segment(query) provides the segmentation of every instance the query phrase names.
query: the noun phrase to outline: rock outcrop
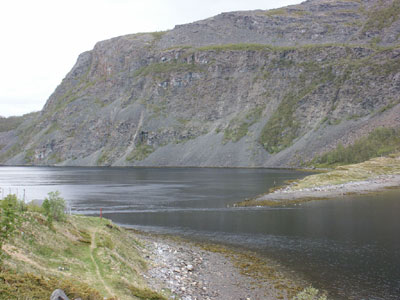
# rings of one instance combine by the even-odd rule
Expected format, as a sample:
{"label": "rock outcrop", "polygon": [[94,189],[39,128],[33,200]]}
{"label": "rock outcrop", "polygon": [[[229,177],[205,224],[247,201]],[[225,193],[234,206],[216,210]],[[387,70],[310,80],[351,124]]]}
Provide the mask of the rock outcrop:
{"label": "rock outcrop", "polygon": [[177,26],[171,31],[122,36],[97,43],[93,50],[81,54],[75,65],[49,99],[40,114],[30,116],[15,129],[0,132],[0,163],[7,164],[60,165],[81,166],[201,166],[258,167],[294,167],[336,146],[338,142],[347,144],[381,126],[400,127],[400,1],[356,0],[310,0],[298,5],[267,11],[262,10],[225,13],[202,21]]}

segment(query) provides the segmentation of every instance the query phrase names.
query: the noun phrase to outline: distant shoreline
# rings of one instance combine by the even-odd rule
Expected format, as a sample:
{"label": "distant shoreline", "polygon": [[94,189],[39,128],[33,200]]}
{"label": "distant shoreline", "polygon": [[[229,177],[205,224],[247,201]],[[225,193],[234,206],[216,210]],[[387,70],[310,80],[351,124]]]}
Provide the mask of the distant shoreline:
{"label": "distant shoreline", "polygon": [[[1,164],[0,162],[0,167],[29,167],[29,168],[33,167],[42,168],[75,168],[112,169],[141,169],[148,168],[167,169],[176,168],[181,169],[185,168],[202,169],[254,169],[277,170],[282,170],[304,172],[317,173],[322,171],[322,169],[301,168],[293,167],[294,168],[288,167],[279,167],[247,166],[240,167],[230,166],[171,166],[112,166],[98,166],[86,165],[88,166],[82,165],[31,165],[27,164],[13,165]],[[324,168],[323,171],[327,171]]]}
{"label": "distant shoreline", "polygon": [[378,177],[361,181],[353,181],[337,185],[332,185],[318,186],[296,190],[293,189],[289,186],[278,190],[274,192],[265,194],[252,199],[237,203],[236,206],[242,207],[251,206],[274,206],[295,204],[305,202],[316,200],[324,200],[351,195],[360,195],[378,192],[382,192],[388,189],[397,188],[400,190],[400,175],[382,175]]}
{"label": "distant shoreline", "polygon": [[400,188],[400,156],[394,155],[391,157],[385,157],[375,158],[361,163],[350,165],[340,166],[331,171],[325,173],[310,175],[302,179],[270,192],[235,204],[236,207],[257,206],[271,206],[290,205],[315,200],[322,200],[335,198],[350,195],[359,195],[382,191],[393,188]]}

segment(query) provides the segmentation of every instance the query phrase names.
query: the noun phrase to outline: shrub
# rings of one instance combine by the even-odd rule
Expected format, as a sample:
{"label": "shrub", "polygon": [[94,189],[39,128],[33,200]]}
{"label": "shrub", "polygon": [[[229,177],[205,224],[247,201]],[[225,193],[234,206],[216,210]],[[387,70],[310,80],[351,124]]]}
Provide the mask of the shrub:
{"label": "shrub", "polygon": [[[21,214],[21,209],[24,207],[20,203],[15,195],[8,195],[7,197],[0,201],[0,251],[5,240],[6,242],[16,231],[16,230],[20,225],[22,221]],[[0,256],[0,267],[2,263],[2,258],[4,253],[1,250]]]}
{"label": "shrub", "polygon": [[65,201],[60,195],[59,191],[55,191],[57,192],[52,192],[48,193],[48,198],[45,198],[45,199],[42,205],[43,209],[48,221],[49,225],[51,225],[53,220],[60,221],[64,221],[65,219],[65,207],[66,209]]}

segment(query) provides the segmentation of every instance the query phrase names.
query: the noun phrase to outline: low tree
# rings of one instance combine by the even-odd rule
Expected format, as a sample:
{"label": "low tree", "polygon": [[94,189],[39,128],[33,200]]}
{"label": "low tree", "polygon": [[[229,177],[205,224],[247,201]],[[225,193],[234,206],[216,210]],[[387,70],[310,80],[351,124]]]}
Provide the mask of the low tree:
{"label": "low tree", "polygon": [[57,192],[52,192],[48,193],[48,198],[45,198],[45,199],[42,205],[43,209],[48,221],[49,225],[52,225],[53,220],[60,221],[64,221],[66,217],[65,214],[65,210],[66,206],[65,201],[60,195],[59,191],[55,191]]}

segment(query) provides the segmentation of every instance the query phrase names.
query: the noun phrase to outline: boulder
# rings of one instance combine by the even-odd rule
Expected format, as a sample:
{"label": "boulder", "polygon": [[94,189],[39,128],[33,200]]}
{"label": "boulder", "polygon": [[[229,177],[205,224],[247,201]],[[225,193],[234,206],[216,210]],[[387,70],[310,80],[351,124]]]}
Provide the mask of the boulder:
{"label": "boulder", "polygon": [[69,299],[61,289],[56,289],[51,295],[50,300],[69,300]]}

